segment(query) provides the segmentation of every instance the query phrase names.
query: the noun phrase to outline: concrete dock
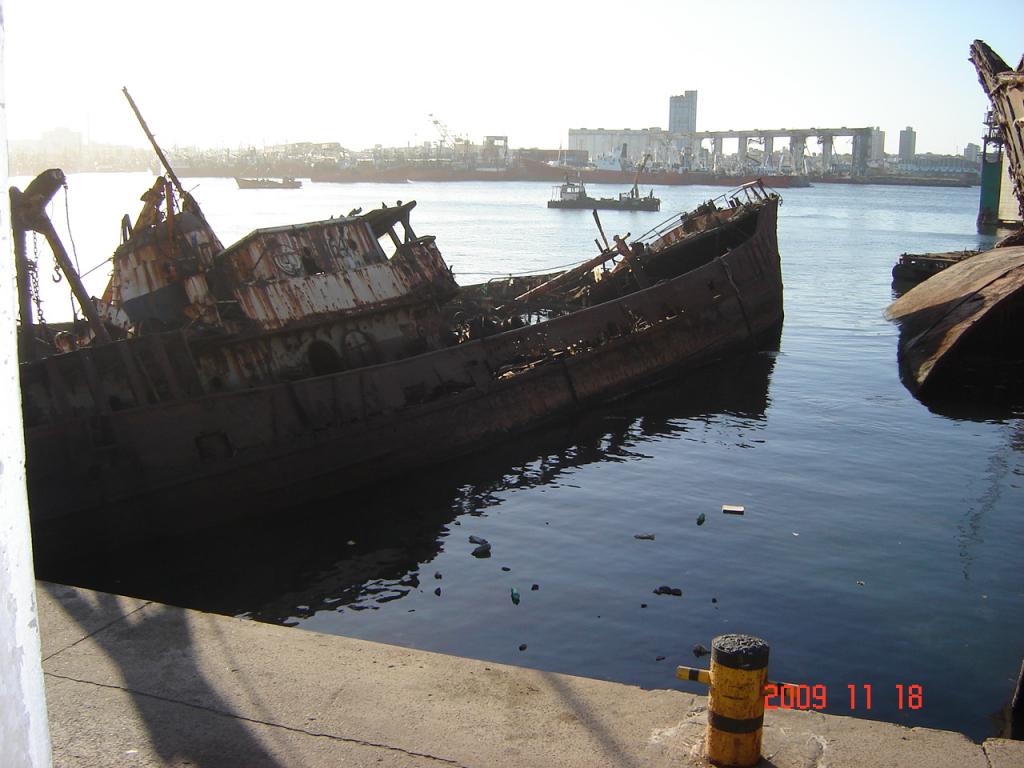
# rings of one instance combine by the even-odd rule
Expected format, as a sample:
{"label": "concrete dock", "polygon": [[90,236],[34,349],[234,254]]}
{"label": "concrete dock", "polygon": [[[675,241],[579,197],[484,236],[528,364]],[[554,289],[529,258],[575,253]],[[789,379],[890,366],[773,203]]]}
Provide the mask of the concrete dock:
{"label": "concrete dock", "polygon": [[[563,767],[703,766],[702,742],[707,717],[705,697],[672,690],[653,690],[407,649],[198,612],[39,581],[37,591],[50,728],[55,766],[246,766],[358,766]],[[1024,765],[1024,742],[990,739],[979,746],[960,734],[801,711],[773,710],[766,715],[762,766],[788,768],[927,766],[931,768],[1009,768]]]}

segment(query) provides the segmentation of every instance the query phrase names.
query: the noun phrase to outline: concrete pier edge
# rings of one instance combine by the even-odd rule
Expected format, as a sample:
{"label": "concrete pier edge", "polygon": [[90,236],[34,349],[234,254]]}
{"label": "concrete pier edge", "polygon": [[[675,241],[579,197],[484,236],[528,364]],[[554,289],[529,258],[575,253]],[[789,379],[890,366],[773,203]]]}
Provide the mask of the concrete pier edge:
{"label": "concrete pier edge", "polygon": [[[707,698],[674,690],[654,690],[415,650],[199,612],[40,581],[37,590],[53,757],[55,766],[473,766],[602,766],[701,766]],[[904,766],[1003,768],[1024,765],[1024,742],[990,739],[979,745],[956,733],[790,709],[766,712],[762,766],[781,768]]]}

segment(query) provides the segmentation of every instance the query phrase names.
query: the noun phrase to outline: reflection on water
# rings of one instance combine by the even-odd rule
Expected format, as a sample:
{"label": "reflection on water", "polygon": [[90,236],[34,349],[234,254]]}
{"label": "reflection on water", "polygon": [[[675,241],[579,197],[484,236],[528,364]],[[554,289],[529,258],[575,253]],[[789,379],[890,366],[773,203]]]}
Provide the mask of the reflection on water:
{"label": "reflection on water", "polygon": [[309,508],[297,509],[240,528],[218,529],[202,537],[177,540],[163,548],[100,563],[64,563],[41,577],[178,605],[293,625],[322,611],[375,609],[436,581],[432,573],[420,574],[420,565],[434,560],[450,537],[458,535],[462,516],[479,516],[501,505],[509,492],[566,484],[575,470],[600,463],[644,460],[644,444],[659,439],[689,439],[726,414],[733,427],[717,435],[741,448],[758,442],[756,434],[765,421],[770,377],[779,343],[777,337],[768,349],[721,362],[581,415],[566,423],[533,432],[496,447],[380,487],[347,494]]}
{"label": "reflection on water", "polygon": [[993,510],[1000,501],[1004,489],[1011,480],[1010,475],[1014,470],[1011,451],[1024,451],[1024,422],[1020,422],[1011,434],[1005,449],[996,451],[990,455],[984,477],[986,485],[985,489],[967,511],[958,526],[958,540],[964,580],[969,580],[971,567],[974,559],[974,548],[981,541],[984,520],[987,514]]}

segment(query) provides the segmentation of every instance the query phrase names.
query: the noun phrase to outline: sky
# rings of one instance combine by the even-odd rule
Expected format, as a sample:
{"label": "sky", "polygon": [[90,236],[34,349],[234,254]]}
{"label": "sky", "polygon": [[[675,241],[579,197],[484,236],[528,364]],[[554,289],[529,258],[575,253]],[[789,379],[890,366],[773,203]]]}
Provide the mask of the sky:
{"label": "sky", "polygon": [[980,37],[1014,67],[1024,52],[1024,1],[974,2],[745,0],[653,2],[429,2],[263,2],[5,0],[5,88],[9,139],[35,139],[49,129],[68,128],[95,142],[145,146],[145,139],[120,91],[126,85],[163,146],[256,147],[291,141],[339,142],[350,149],[415,144],[439,139],[430,114],[443,122],[451,133],[478,141],[487,134],[508,135],[511,147],[567,147],[569,128],[667,128],[669,96],[688,90],[698,90],[697,130],[877,125],[886,132],[886,151],[897,153],[900,129],[911,125],[917,133],[917,152],[960,153],[968,142],[979,143],[987,101],[967,56],[970,43]]}

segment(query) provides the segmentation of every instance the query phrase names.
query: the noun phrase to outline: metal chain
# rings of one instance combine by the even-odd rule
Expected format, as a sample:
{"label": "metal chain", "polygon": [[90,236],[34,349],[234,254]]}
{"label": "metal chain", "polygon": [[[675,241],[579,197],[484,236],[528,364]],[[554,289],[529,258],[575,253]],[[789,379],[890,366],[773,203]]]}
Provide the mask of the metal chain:
{"label": "metal chain", "polygon": [[38,274],[38,244],[37,235],[34,231],[32,234],[33,248],[33,259],[29,261],[28,265],[30,280],[30,291],[32,299],[35,305],[38,324],[42,326],[46,325],[42,304]]}
{"label": "metal chain", "polygon": [[[68,185],[66,179],[63,185],[66,221],[69,238],[72,248],[72,252],[74,259],[75,269],[81,279],[81,268],[78,260],[76,247],[71,226],[70,215]],[[79,319],[74,291],[72,289],[69,296],[73,322],[76,327]]]}

